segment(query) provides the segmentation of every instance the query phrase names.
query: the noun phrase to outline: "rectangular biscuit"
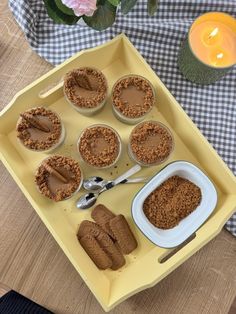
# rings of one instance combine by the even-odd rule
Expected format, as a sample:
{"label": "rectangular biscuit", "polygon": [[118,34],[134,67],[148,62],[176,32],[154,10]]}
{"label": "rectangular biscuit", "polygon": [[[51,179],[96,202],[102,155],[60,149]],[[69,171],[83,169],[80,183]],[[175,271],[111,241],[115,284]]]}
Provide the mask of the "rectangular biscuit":
{"label": "rectangular biscuit", "polygon": [[96,238],[99,233],[104,231],[102,229],[98,224],[97,224],[93,222],[88,220],[83,220],[85,221],[82,221],[79,227],[79,229],[77,233],[77,238],[79,239],[83,237],[83,236],[90,235],[94,236]]}
{"label": "rectangular biscuit", "polygon": [[91,216],[95,221],[98,224],[103,228],[105,232],[107,232],[114,240],[114,235],[111,230],[109,223],[109,221],[115,217],[116,217],[116,215],[110,211],[107,207],[102,204],[98,204],[93,210],[91,214]]}
{"label": "rectangular biscuit", "polygon": [[101,247],[106,253],[109,257],[111,259],[112,263],[111,269],[114,270],[116,270],[122,267],[125,263],[125,259],[121,252],[120,251],[111,239],[106,233],[100,233],[96,239]]}
{"label": "rectangular biscuit", "polygon": [[99,269],[105,270],[106,269],[112,267],[112,261],[110,258],[101,247],[98,242],[94,237],[90,235],[85,235],[87,236],[82,237],[79,241],[81,245],[84,249],[88,255]]}
{"label": "rectangular biscuit", "polygon": [[131,253],[133,250],[137,248],[137,242],[132,232],[128,223],[123,215],[117,215],[117,216],[109,221],[110,228],[114,235],[120,248],[122,253],[127,254]]}

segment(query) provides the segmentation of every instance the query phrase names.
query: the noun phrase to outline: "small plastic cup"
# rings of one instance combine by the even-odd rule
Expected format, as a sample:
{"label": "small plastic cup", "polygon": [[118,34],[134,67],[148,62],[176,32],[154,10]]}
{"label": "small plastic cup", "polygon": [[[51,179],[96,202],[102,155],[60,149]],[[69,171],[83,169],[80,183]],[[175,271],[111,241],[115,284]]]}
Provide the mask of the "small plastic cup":
{"label": "small plastic cup", "polygon": [[[107,169],[115,165],[118,161],[121,155],[122,149],[122,142],[120,137],[118,133],[111,127],[105,124],[94,124],[84,129],[81,133],[78,140],[77,145],[77,150],[79,154],[80,159],[88,165],[91,166],[96,169]],[[84,158],[80,151],[80,142],[82,137],[86,131],[87,130],[92,128],[96,128],[97,127],[103,127],[111,130],[112,131],[113,131],[117,138],[119,147],[118,150],[118,154],[115,160],[110,164],[105,166],[101,166],[101,167],[91,164],[86,160]]]}
{"label": "small plastic cup", "polygon": [[[83,173],[81,167],[82,166],[78,166],[80,167],[81,178],[80,176],[80,182],[77,188],[72,194],[65,198],[61,200],[60,201],[60,202],[63,201],[67,200],[71,198],[80,191],[81,188],[83,183],[84,178]],[[46,157],[46,158],[42,160],[35,173],[35,177],[40,166],[44,164],[46,161],[55,156],[54,154],[54,156]],[[43,194],[40,190],[38,184],[37,186],[37,182],[36,184],[37,188],[39,192],[39,193],[48,198],[52,200],[52,201],[56,201],[52,199]],[[67,157],[66,158],[72,159],[73,158]],[[65,157],[66,156],[63,156],[61,157]]]}
{"label": "small plastic cup", "polygon": [[[144,167],[148,167],[162,164],[163,163],[168,159],[172,153],[174,149],[174,139],[172,134],[169,128],[162,123],[158,121],[150,121],[151,120],[143,122],[142,122],[137,125],[132,131],[129,137],[128,148],[128,154],[131,159],[135,162]],[[132,151],[131,144],[131,139],[134,131],[138,129],[141,125],[142,125],[146,123],[152,123],[157,125],[162,128],[166,130],[171,137],[171,144],[172,146],[170,151],[166,158],[160,159],[155,162],[152,163],[148,163],[142,160],[138,159],[134,152]]]}
{"label": "small plastic cup", "polygon": [[[155,92],[154,88],[150,81],[144,77],[139,75],[132,74],[130,75],[126,75],[120,78],[114,85],[112,89],[112,106],[113,112],[117,119],[124,123],[129,124],[131,125],[136,124],[144,120],[146,116],[147,116],[152,109],[154,105],[156,99]],[[150,86],[152,90],[153,94],[153,101],[148,111],[146,112],[142,115],[138,117],[129,117],[125,115],[118,109],[114,103],[113,98],[113,94],[116,87],[119,82],[130,77],[135,77],[140,78],[146,81]]]}
{"label": "small plastic cup", "polygon": [[[55,112],[50,109],[47,110],[51,111],[54,115],[56,115],[60,122],[61,126],[61,133],[59,138],[50,148],[46,149],[34,149],[27,146],[23,144],[23,142],[18,137],[19,142],[27,149],[31,151],[36,152],[50,153],[57,149],[58,147],[62,145],[65,139],[66,133],[66,131],[63,123],[59,115]],[[22,121],[22,117],[19,117],[16,128],[17,128],[18,124]],[[31,110],[37,108],[35,107],[28,110],[26,112]]]}
{"label": "small plastic cup", "polygon": [[99,70],[95,68],[89,67],[89,69],[92,69],[96,71],[101,75],[103,76],[106,86],[106,94],[104,99],[94,107],[89,108],[83,107],[81,107],[77,105],[71,100],[68,97],[65,88],[65,83],[63,86],[63,90],[65,98],[67,101],[75,110],[83,115],[87,116],[91,116],[102,110],[103,106],[104,106],[107,100],[108,94],[108,85],[107,80],[104,74]]}

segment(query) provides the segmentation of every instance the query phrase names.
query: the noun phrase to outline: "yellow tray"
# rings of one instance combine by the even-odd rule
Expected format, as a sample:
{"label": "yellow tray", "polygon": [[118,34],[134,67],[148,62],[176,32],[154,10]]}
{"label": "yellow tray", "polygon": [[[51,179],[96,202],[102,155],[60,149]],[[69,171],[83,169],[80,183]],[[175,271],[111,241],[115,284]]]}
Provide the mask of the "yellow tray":
{"label": "yellow tray", "polygon": [[[17,94],[13,100],[0,114],[0,155],[1,159],[12,176],[78,272],[91,290],[105,311],[109,311],[113,307],[137,292],[154,285],[176,268],[220,232],[221,228],[234,211],[236,203],[236,179],[224,163],[149,66],[125,36],[122,34],[104,45],[88,50],[79,53],[34,82]],[[19,113],[29,108],[42,105],[53,109],[59,113],[65,125],[67,134],[65,144],[55,152],[78,158],[75,144],[81,129],[94,123],[107,123],[116,129],[120,134],[124,143],[123,154],[117,168],[99,171],[94,170],[82,164],[86,177],[96,174],[109,178],[119,175],[132,164],[128,157],[126,149],[127,140],[132,127],[124,124],[115,119],[112,113],[110,98],[103,111],[93,117],[88,118],[80,115],[67,103],[63,96],[62,82],[56,85],[48,92],[42,93],[49,86],[60,80],[67,71],[85,65],[100,68],[108,79],[110,91],[115,81],[124,74],[135,73],[147,77],[153,84],[157,92],[157,104],[146,119],[155,119],[164,122],[173,131],[175,142],[175,150],[169,162],[176,160],[186,160],[194,163],[206,172],[217,188],[218,196],[218,203],[216,209],[207,221],[196,232],[196,237],[165,262],[159,263],[171,250],[155,246],[144,237],[135,226],[131,218],[130,208],[133,197],[142,186],[137,184],[116,187],[100,196],[99,202],[104,203],[116,213],[122,213],[127,217],[138,242],[138,249],[128,256],[126,264],[121,270],[115,271],[110,270],[102,271],[98,270],[79,244],[76,237],[77,225],[84,219],[90,219],[90,210],[84,211],[77,210],[74,205],[77,196],[69,200],[58,203],[54,203],[40,195],[34,184],[34,173],[37,166],[47,154],[31,152],[17,142],[15,128]],[[166,164],[142,170],[139,175],[153,175]]]}

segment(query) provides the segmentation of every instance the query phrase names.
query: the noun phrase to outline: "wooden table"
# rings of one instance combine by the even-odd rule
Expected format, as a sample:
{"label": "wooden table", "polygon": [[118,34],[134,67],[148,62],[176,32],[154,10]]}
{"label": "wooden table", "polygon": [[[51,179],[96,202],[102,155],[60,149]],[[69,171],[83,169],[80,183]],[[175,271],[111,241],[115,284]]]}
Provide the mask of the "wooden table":
{"label": "wooden table", "polygon": [[[0,282],[30,298],[57,313],[79,313],[83,314],[90,313],[103,313],[101,307],[46,228],[2,164],[0,164]],[[236,241],[225,229],[217,237],[161,282],[154,287],[144,291],[132,297],[114,309],[111,313],[164,313],[173,314],[227,313],[236,295]],[[53,67],[32,51],[25,39],[23,33],[14,20],[7,6],[7,0],[1,0],[0,11],[0,110],[11,100],[15,93]]]}

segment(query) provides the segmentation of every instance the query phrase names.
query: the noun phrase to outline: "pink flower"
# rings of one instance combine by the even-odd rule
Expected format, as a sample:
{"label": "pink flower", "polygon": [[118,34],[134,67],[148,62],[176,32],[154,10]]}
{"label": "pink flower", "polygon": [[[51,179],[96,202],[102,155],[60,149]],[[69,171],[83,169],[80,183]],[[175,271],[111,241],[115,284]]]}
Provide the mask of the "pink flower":
{"label": "pink flower", "polygon": [[97,1],[95,0],[62,0],[62,3],[73,10],[76,16],[80,16],[84,15],[88,16],[92,16],[95,10],[97,9],[96,4]]}

